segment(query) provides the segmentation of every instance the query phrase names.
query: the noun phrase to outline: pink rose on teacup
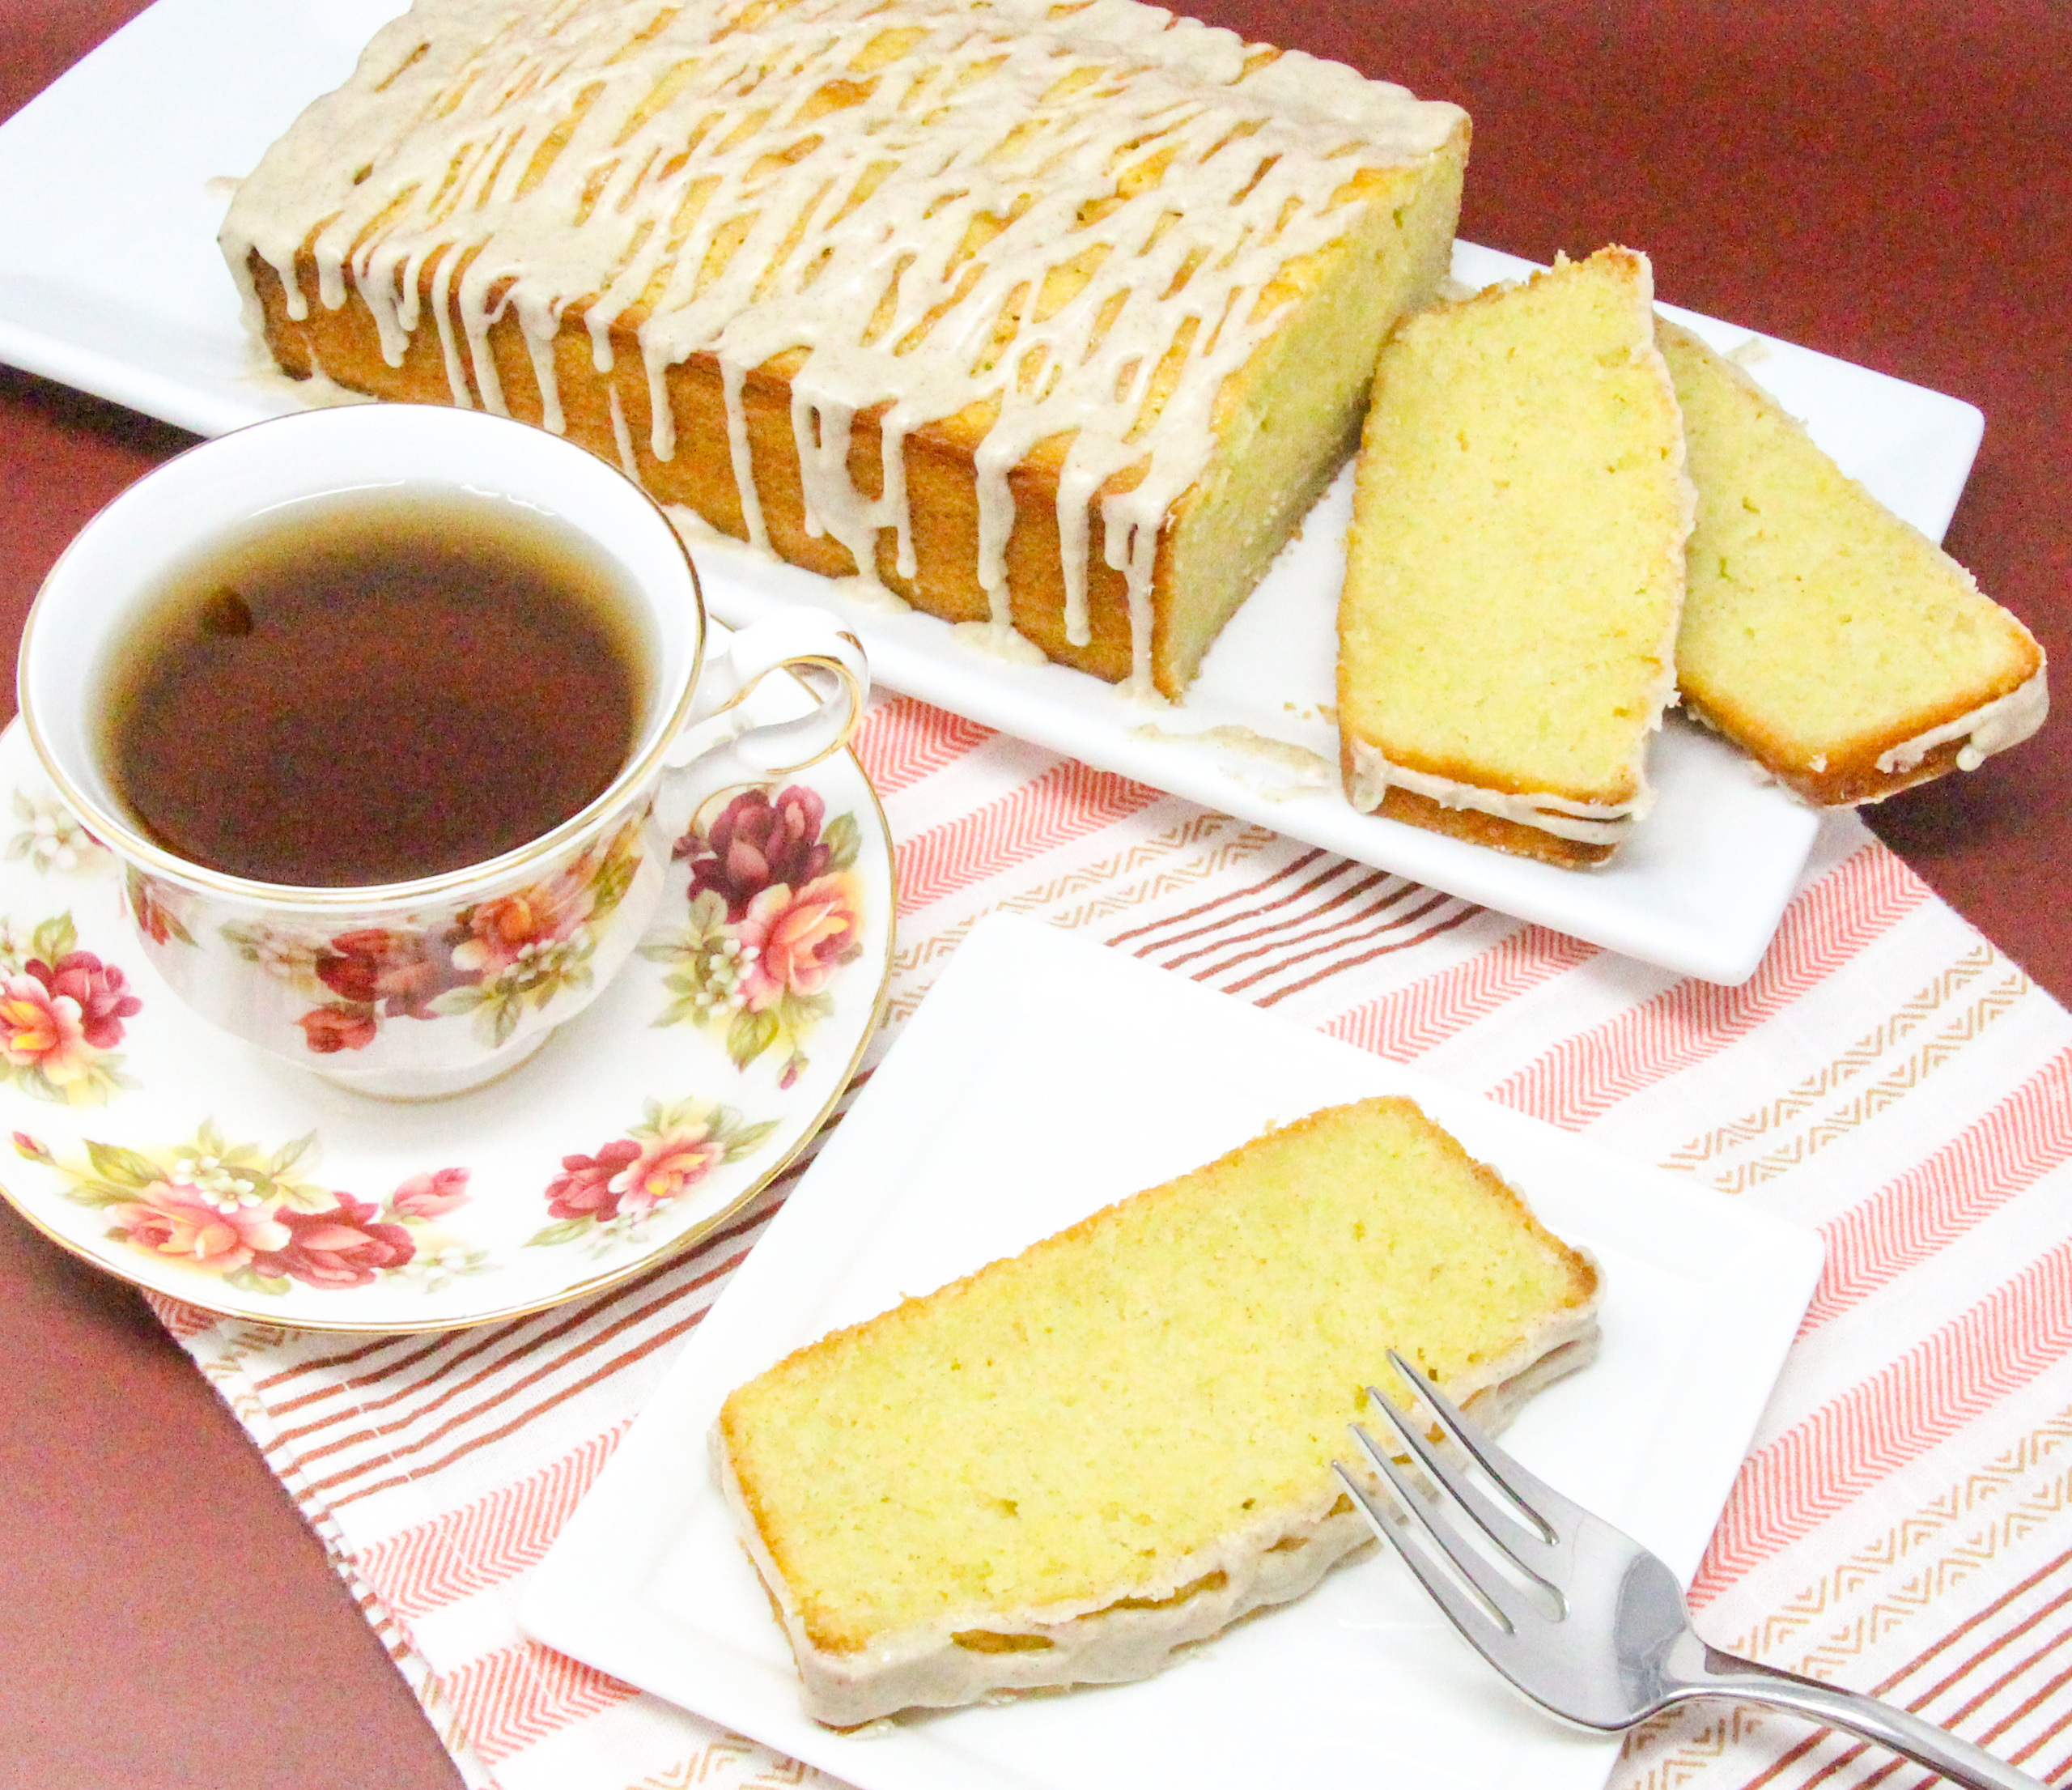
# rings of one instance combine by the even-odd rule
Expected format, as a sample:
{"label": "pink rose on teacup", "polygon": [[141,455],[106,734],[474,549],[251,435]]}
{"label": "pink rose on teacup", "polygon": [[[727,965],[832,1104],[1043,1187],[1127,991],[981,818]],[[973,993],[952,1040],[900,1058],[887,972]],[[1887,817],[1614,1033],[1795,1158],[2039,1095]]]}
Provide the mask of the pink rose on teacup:
{"label": "pink rose on teacup", "polygon": [[385,1015],[430,1018],[430,1001],[454,982],[450,960],[421,932],[365,927],[333,936],[312,966],[319,980],[346,1001],[379,1007]]}
{"label": "pink rose on teacup", "polygon": [[321,1055],[363,1048],[373,1041],[378,1030],[374,1015],[367,1010],[333,1005],[314,1009],[298,1017],[296,1023],[303,1029],[309,1050]]}
{"label": "pink rose on teacup", "polygon": [[[552,879],[510,895],[474,904],[462,915],[463,926],[452,954],[455,966],[471,976],[489,980],[544,950],[571,938],[589,917],[592,904],[588,875],[580,874]],[[587,863],[577,867],[585,872],[591,867]]]}

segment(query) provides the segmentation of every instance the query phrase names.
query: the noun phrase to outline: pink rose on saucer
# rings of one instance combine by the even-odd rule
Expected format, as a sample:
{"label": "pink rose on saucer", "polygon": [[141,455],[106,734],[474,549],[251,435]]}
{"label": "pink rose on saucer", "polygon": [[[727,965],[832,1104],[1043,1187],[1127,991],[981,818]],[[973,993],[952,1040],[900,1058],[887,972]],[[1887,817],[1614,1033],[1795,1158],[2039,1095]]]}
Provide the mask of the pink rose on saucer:
{"label": "pink rose on saucer", "polygon": [[850,878],[839,875],[821,878],[796,891],[782,884],[766,890],[754,898],[736,931],[741,944],[754,953],[741,977],[745,1004],[753,1011],[764,1010],[784,995],[808,996],[821,991],[839,967],[858,954],[861,921]]}
{"label": "pink rose on saucer", "polygon": [[53,998],[47,985],[27,973],[8,977],[0,984],[0,1052],[14,1066],[39,1069],[49,1081],[59,1085],[83,1075],[95,1052],[86,1040],[79,1003],[68,998]]}
{"label": "pink rose on saucer", "polygon": [[563,1173],[550,1182],[545,1193],[549,1210],[555,1218],[609,1220],[618,1214],[621,1194],[615,1179],[641,1155],[640,1145],[630,1139],[621,1139],[604,1146],[594,1157],[574,1153],[562,1159]]}
{"label": "pink rose on saucer", "polygon": [[15,1068],[36,1069],[50,1084],[61,1087],[86,1080],[96,1058],[124,1035],[121,1020],[138,1010],[142,1003],[125,991],[122,972],[103,966],[91,953],[74,953],[61,960],[59,970],[32,960],[23,972],[0,980],[0,1055]]}
{"label": "pink rose on saucer", "polygon": [[21,972],[0,980],[0,1055],[16,1068],[36,1069],[50,1083],[62,1086],[86,1077],[96,1056],[121,1041],[124,1020],[140,1010],[141,1002],[128,989],[124,972],[87,951],[72,951],[58,959],[55,965],[32,959]]}
{"label": "pink rose on saucer", "polygon": [[399,1218],[428,1219],[443,1216],[465,1203],[469,1197],[467,1189],[470,1172],[467,1168],[451,1167],[410,1176],[397,1187],[388,1202],[391,1210]]}
{"label": "pink rose on saucer", "polygon": [[53,1001],[70,1000],[76,1004],[83,1035],[88,1044],[99,1050],[110,1049],[121,1042],[125,1031],[121,1022],[141,1010],[142,1001],[130,991],[122,969],[104,963],[92,952],[77,950],[66,953],[52,966],[34,959],[27,965],[28,974],[43,983]]}
{"label": "pink rose on saucer", "polygon": [[833,848],[820,837],[826,806],[819,793],[803,786],[789,786],[773,798],[763,789],[752,789],[731,800],[703,840],[694,832],[678,843],[677,855],[691,861],[690,898],[709,888],[726,899],[729,920],[740,921],[756,897],[777,885],[798,890],[824,874],[831,860]]}
{"label": "pink rose on saucer", "polygon": [[649,1099],[640,1120],[626,1126],[626,1134],[605,1144],[592,1155],[575,1153],[561,1158],[561,1170],[543,1192],[552,1222],[529,1240],[528,1247],[557,1247],[610,1227],[632,1235],[654,1214],[685,1199],[723,1166],[739,1162],[763,1146],[780,1128],[778,1119],[753,1120],[730,1106],[692,1095],[671,1103]]}
{"label": "pink rose on saucer", "polygon": [[620,1211],[636,1217],[677,1198],[709,1173],[723,1158],[723,1147],[711,1137],[707,1127],[701,1125],[651,1141],[632,1162],[614,1177],[611,1184],[618,1194]]}
{"label": "pink rose on saucer", "polygon": [[310,1214],[282,1209],[277,1216],[288,1234],[286,1244],[253,1259],[257,1272],[271,1277],[288,1277],[319,1288],[341,1288],[370,1285],[381,1271],[404,1265],[415,1256],[416,1244],[404,1226],[380,1220],[376,1205],[339,1192],[333,1209]]}
{"label": "pink rose on saucer", "polygon": [[235,1271],[289,1244],[291,1234],[265,1204],[215,1197],[189,1182],[160,1180],[141,1189],[135,1201],[111,1209],[116,1223],[110,1235],[135,1247],[223,1273]]}

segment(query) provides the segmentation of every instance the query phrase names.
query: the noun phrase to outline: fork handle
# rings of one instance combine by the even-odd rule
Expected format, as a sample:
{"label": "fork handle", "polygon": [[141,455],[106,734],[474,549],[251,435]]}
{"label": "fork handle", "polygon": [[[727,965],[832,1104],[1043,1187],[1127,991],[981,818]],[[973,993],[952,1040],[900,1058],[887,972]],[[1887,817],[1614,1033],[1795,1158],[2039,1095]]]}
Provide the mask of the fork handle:
{"label": "fork handle", "polygon": [[1911,1713],[1861,1694],[1705,1647],[1703,1665],[1681,1675],[1683,1694],[1687,1697],[1719,1696],[1777,1707],[1870,1740],[1938,1773],[1965,1790],[2047,1790],[2047,1787],[1977,1747]]}

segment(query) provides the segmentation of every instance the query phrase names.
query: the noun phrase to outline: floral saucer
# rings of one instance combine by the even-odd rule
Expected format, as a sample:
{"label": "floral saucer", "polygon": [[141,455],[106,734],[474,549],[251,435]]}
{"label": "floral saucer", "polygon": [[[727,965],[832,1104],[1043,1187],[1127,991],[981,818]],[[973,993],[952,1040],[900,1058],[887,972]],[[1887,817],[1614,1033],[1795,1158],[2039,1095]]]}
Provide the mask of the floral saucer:
{"label": "floral saucer", "polygon": [[[221,1034],[180,1003],[143,958],[123,911],[120,867],[57,802],[18,723],[0,735],[0,1128],[12,1133],[13,1168],[0,1167],[0,1191],[35,1227],[71,1252],[134,1284],[226,1314],[311,1329],[395,1332],[450,1328],[523,1314],[612,1285],[710,1231],[745,1204],[797,1154],[833,1108],[877,1026],[888,982],[894,916],[893,852],[881,807],[850,752],[784,779],[720,790],[703,801],[677,845],[662,912],[634,962],[535,1057],[495,1083],[444,1099],[410,1104],[362,1097]],[[348,942],[315,958],[312,972],[335,993],[363,967]],[[312,1059],[352,1045],[312,1028]]]}

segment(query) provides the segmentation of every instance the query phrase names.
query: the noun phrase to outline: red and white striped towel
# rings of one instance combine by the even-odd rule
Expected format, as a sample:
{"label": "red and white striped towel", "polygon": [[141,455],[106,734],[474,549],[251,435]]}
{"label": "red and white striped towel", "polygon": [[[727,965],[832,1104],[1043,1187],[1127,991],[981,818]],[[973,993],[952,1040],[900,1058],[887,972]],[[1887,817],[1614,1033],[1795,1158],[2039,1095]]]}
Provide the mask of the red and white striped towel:
{"label": "red and white striped towel", "polygon": [[[1703,1630],[1717,1643],[1907,1703],[2054,1783],[2072,1771],[2072,1020],[1849,817],[1832,820],[1762,968],[1739,989],[1692,983],[1313,849],[898,697],[878,697],[858,741],[896,837],[902,893],[887,1048],[973,922],[1000,908],[1066,927],[1824,1230],[1830,1263],[1693,1591]],[[520,1637],[516,1592],[786,1191],[790,1176],[721,1234],[601,1298],[514,1322],[439,1336],[342,1340],[158,1307],[289,1486],[472,1784],[507,1790],[666,1790],[673,1786],[799,1784],[819,1775]],[[1921,1783],[1918,1770],[1783,1719],[1707,1707],[1633,1735],[1612,1781],[1624,1790]]]}

